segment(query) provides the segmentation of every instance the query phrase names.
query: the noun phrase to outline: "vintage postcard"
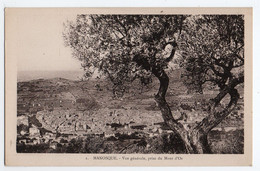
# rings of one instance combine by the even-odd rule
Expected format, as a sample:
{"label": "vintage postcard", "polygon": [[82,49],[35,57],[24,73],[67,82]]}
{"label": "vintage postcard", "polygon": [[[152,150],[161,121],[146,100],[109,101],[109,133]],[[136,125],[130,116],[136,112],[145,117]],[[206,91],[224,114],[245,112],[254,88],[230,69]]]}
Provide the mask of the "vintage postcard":
{"label": "vintage postcard", "polygon": [[248,166],[252,165],[252,8],[5,8],[5,163],[9,166]]}

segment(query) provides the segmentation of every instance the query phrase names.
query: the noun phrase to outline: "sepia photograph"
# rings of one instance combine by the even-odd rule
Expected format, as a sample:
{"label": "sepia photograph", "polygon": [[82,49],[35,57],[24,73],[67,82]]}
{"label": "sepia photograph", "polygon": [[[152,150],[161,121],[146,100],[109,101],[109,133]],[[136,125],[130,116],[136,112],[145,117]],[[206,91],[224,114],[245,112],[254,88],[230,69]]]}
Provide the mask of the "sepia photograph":
{"label": "sepia photograph", "polygon": [[[74,155],[79,156],[86,161],[83,165],[99,165],[98,162],[109,161],[111,165],[122,160],[122,166],[136,161],[138,165],[146,165],[150,162],[157,164],[162,161],[169,165],[202,165],[209,160],[208,165],[240,165],[251,165],[252,159],[252,84],[252,32],[252,10],[248,8],[225,8],[202,9],[196,8],[176,9],[172,8],[130,9],[117,8],[99,9],[92,8],[81,9],[7,8],[5,12],[6,28],[6,94],[6,156],[12,165],[29,165],[18,161],[19,155],[31,158],[35,155],[42,155],[45,159],[52,155],[64,157]],[[201,156],[202,162],[194,161],[189,164],[184,162]],[[220,163],[213,164],[218,157]],[[234,161],[226,160],[228,158],[234,159]]]}

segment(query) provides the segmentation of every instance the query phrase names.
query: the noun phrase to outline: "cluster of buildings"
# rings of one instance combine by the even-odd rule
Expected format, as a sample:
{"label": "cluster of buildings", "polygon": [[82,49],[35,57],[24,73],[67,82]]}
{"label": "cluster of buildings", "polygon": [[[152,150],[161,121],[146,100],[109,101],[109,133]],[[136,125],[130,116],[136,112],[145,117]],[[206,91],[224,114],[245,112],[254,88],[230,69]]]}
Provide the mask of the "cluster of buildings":
{"label": "cluster of buildings", "polygon": [[[160,121],[160,119],[155,120],[148,123],[142,123],[141,117],[146,121],[145,116],[153,118],[157,118],[156,117],[141,113],[137,109],[135,114],[126,110],[113,110],[105,108],[95,111],[88,111],[82,112],[75,109],[65,110],[58,110],[50,111],[44,110],[37,112],[35,116],[37,120],[41,123],[41,126],[30,123],[30,115],[23,115],[18,117],[17,125],[26,125],[28,129],[23,129],[18,132],[18,143],[24,143],[28,145],[32,145],[44,143],[52,144],[55,143],[61,143],[66,144],[72,139],[81,136],[98,136],[106,138],[113,137],[116,139],[120,139],[123,135],[128,138],[145,136],[154,137],[164,133],[171,133],[172,131],[168,129],[164,129],[162,125],[163,122],[159,123],[155,123],[155,121]],[[123,118],[122,115],[126,115]]]}
{"label": "cluster of buildings", "polygon": [[[17,123],[18,131],[17,142],[30,145],[41,144],[49,144],[51,148],[56,148],[58,144],[66,144],[71,140],[80,136],[99,136],[107,138],[113,137],[118,140],[123,135],[126,137],[140,137],[144,136],[151,137],[156,137],[162,134],[168,134],[173,133],[164,123],[160,111],[148,110],[140,110],[131,105],[116,109],[104,107],[100,108],[95,108],[96,103],[94,98],[85,96],[85,94],[78,88],[76,88],[69,90],[68,86],[61,82],[54,83],[39,80],[33,84],[28,82],[18,83],[17,117]],[[178,110],[173,112],[175,119],[179,119],[188,130],[188,125],[197,124],[208,114],[196,111],[188,106],[183,105],[184,110]],[[231,115],[229,121],[237,127],[238,120],[241,120],[241,125],[243,125],[243,113],[239,112]],[[33,119],[40,123],[40,126],[31,121],[34,115]],[[150,105],[150,100],[146,102]],[[221,125],[215,129],[221,128]],[[188,100],[186,101],[188,105]]]}

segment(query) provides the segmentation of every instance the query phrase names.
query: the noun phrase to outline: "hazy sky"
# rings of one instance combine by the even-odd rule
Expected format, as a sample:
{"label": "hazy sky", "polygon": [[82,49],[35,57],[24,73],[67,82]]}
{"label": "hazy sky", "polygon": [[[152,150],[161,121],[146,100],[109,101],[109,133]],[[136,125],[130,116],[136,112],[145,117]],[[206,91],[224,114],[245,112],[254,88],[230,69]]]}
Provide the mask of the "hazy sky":
{"label": "hazy sky", "polygon": [[19,12],[19,15],[17,15],[17,50],[19,55],[17,57],[18,61],[17,66],[18,71],[31,70],[80,70],[80,62],[71,56],[71,50],[69,47],[65,47],[62,35],[63,28],[63,24],[67,19],[72,20],[76,18],[76,14],[71,14],[67,15],[61,11],[51,10],[36,10],[32,10],[24,12]]}

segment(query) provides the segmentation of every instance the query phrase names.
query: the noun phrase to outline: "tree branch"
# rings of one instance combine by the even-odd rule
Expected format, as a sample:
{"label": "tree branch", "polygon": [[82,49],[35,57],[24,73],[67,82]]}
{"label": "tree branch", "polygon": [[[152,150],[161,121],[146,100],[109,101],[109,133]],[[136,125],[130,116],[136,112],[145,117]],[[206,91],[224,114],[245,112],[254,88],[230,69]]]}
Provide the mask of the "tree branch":
{"label": "tree branch", "polygon": [[241,63],[233,66],[233,68],[237,68],[243,66],[244,66],[244,62],[241,62]]}
{"label": "tree branch", "polygon": [[214,56],[212,53],[211,58],[215,60],[215,64],[223,68],[224,68],[228,67],[223,63],[221,63],[221,60],[214,57]]}
{"label": "tree branch", "polygon": [[237,90],[235,88],[237,85],[244,82],[244,75],[242,75],[237,78],[231,79],[231,80],[227,86],[222,90],[220,92],[216,98],[215,99],[214,104],[210,104],[210,105],[214,105],[214,107],[228,94],[231,96],[230,101],[226,108],[220,112],[215,111],[215,109],[210,111],[209,115],[206,117],[199,123],[197,125],[194,129],[198,129],[203,131],[206,134],[213,128],[215,127],[227,116],[235,109],[237,102],[239,98],[239,94]]}
{"label": "tree branch", "polygon": [[214,65],[209,65],[210,68],[217,76],[222,77],[226,75],[223,73],[221,73],[215,69]]}
{"label": "tree branch", "polygon": [[123,26],[124,32],[125,30],[125,35],[127,35],[127,31],[128,32],[125,26],[117,17],[117,15],[115,18],[118,23],[119,23],[122,28]]}

